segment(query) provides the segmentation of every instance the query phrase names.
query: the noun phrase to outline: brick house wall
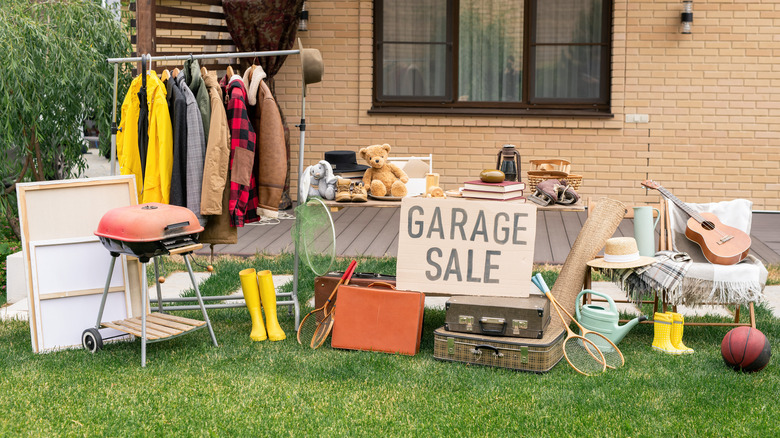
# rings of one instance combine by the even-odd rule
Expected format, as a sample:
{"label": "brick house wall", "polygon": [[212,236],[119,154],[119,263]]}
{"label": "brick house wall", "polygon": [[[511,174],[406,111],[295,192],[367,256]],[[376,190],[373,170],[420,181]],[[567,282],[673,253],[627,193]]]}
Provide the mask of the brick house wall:
{"label": "brick house wall", "polygon": [[[657,201],[658,193],[641,188],[638,182],[651,177],[688,202],[708,202],[736,198],[752,199],[755,210],[780,210],[780,66],[774,59],[780,52],[780,0],[753,2],[695,1],[692,35],[680,34],[681,0],[618,0],[614,1],[611,105],[613,118],[486,116],[445,116],[368,114],[372,100],[373,1],[306,1],[310,14],[309,31],[298,33],[305,47],[319,48],[325,61],[324,82],[309,86],[306,98],[307,125],[304,166],[321,159],[325,151],[336,149],[358,150],[367,145],[386,142],[393,146],[392,155],[434,155],[434,166],[445,189],[457,188],[464,180],[476,177],[482,169],[495,167],[497,151],[504,142],[517,145],[523,157],[525,172],[529,159],[562,158],[572,161],[572,173],[584,175],[581,196],[609,196],[631,204]],[[291,130],[293,185],[297,179],[299,132],[293,125],[300,119],[300,65],[297,57],[290,57],[276,78],[276,91]],[[649,123],[626,123],[626,115],[647,114]],[[157,29],[157,35],[187,35],[186,31]],[[187,6],[178,1],[162,1],[167,6]],[[213,11],[210,6],[188,6]]]}
{"label": "brick house wall", "polygon": [[[498,149],[505,143],[517,144],[527,167],[527,160],[560,157],[572,161],[572,171],[585,177],[580,192],[584,196],[609,196],[631,204],[656,201],[658,194],[641,188],[638,182],[651,177],[688,202],[706,202],[736,198],[751,198],[756,210],[780,210],[780,63],[774,61],[780,50],[780,1],[752,2],[694,2],[693,34],[680,34],[680,0],[616,0],[614,5],[611,103],[613,119],[473,116],[368,115],[372,99],[372,1],[306,1],[310,13],[309,32],[299,33],[305,47],[319,48],[326,63],[324,81],[307,87],[305,166],[319,160],[327,149],[357,149],[375,143],[390,143],[396,156],[434,153],[434,166],[447,190],[487,168],[494,168]],[[300,117],[300,69],[298,60],[290,57],[277,78],[277,92],[292,129],[294,179],[297,173],[298,131],[292,126]],[[648,114],[649,123],[626,123],[626,114]]]}

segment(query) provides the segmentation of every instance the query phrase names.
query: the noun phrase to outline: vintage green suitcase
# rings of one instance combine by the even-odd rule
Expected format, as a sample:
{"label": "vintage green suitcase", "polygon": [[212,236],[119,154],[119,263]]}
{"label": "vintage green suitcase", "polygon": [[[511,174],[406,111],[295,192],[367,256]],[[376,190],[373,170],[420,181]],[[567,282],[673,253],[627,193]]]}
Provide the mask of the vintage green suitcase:
{"label": "vintage green suitcase", "polygon": [[446,303],[445,329],[452,332],[470,333],[488,335],[541,339],[551,320],[549,299],[540,295],[513,298],[505,297],[469,296],[453,296]]}
{"label": "vintage green suitcase", "polygon": [[442,327],[434,331],[434,358],[438,360],[505,368],[515,370],[543,373],[553,368],[563,358],[563,343],[565,339],[565,330],[557,324],[546,331],[542,339],[528,339],[509,337],[488,336],[447,331]]}

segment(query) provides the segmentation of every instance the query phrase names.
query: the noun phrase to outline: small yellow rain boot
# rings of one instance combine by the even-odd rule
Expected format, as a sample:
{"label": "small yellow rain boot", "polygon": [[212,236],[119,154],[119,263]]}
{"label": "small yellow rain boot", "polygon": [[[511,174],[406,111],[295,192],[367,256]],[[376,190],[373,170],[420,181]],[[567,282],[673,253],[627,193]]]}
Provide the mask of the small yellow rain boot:
{"label": "small yellow rain boot", "polygon": [[276,294],[271,271],[265,270],[257,273],[257,280],[259,284],[260,295],[263,305],[267,325],[268,337],[271,341],[278,341],[283,340],[287,337],[278,322],[277,313]]}
{"label": "small yellow rain boot", "polygon": [[253,341],[263,341],[268,338],[265,327],[263,322],[261,310],[260,293],[257,280],[256,271],[253,267],[240,271],[239,273],[243,294],[252,322],[252,330],[250,336]]}
{"label": "small yellow rain boot", "polygon": [[679,313],[672,312],[668,312],[672,315],[673,324],[671,330],[670,339],[673,346],[683,354],[693,354],[694,350],[684,345],[682,341],[683,333],[684,321],[684,317]]}
{"label": "small yellow rain boot", "polygon": [[669,354],[681,354],[681,352],[674,347],[671,342],[672,316],[668,314],[655,312],[654,317],[654,339],[652,345],[652,349]]}

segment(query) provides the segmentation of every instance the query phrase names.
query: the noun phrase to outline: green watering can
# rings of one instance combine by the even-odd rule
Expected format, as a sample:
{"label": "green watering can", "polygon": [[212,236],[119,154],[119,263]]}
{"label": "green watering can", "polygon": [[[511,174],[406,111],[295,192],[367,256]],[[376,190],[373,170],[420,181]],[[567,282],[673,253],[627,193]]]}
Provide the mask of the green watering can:
{"label": "green watering can", "polygon": [[[575,311],[577,320],[581,325],[590,330],[601,333],[617,345],[623,338],[636,324],[647,319],[644,315],[634,319],[621,326],[618,325],[619,319],[619,313],[614,301],[606,294],[587,289],[580,291],[577,297]],[[592,304],[582,304],[581,296],[587,293],[607,299],[608,309],[598,305]]]}

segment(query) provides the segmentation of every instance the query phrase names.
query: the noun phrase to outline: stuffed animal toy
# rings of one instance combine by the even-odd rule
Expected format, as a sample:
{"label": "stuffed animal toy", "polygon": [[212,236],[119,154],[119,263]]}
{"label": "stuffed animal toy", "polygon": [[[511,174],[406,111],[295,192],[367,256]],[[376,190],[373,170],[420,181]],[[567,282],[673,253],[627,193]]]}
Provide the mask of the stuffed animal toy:
{"label": "stuffed animal toy", "polygon": [[388,195],[396,197],[404,197],[407,193],[407,189],[405,183],[409,181],[407,174],[396,165],[388,161],[389,152],[391,148],[389,144],[369,146],[360,150],[358,154],[371,166],[365,172],[363,179],[364,186],[369,188],[372,196],[380,197]]}
{"label": "stuffed animal toy", "polygon": [[330,163],[322,159],[316,164],[307,167],[302,176],[301,181],[301,186],[299,192],[300,203],[304,202],[310,197],[318,196],[328,200],[333,200],[335,197],[337,179],[334,174]]}

